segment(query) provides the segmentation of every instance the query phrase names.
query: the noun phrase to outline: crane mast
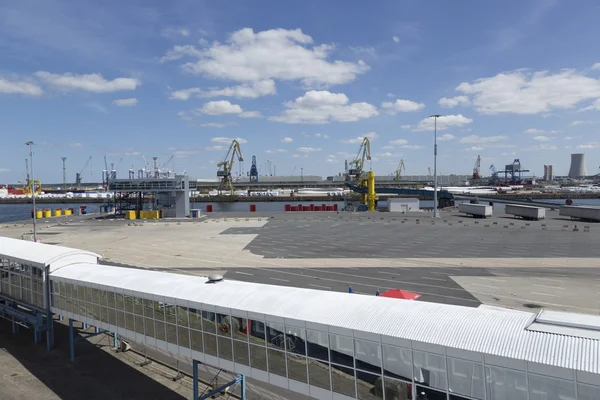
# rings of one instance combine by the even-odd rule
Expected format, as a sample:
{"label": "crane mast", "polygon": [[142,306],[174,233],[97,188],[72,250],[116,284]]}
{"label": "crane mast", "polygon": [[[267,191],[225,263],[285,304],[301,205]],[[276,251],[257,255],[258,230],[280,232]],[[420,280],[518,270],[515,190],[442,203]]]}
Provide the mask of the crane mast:
{"label": "crane mast", "polygon": [[401,180],[401,175],[403,171],[405,171],[404,161],[405,160],[401,159],[397,169],[396,169],[395,173],[394,180],[399,181]]}
{"label": "crane mast", "polygon": [[231,173],[236,157],[239,162],[243,162],[243,157],[241,151],[240,145],[237,140],[233,140],[223,160],[217,164],[218,169],[217,173],[217,177],[220,177],[221,179],[218,189],[219,193],[222,193],[222,191],[228,191],[232,194],[234,193],[234,189],[231,176]]}
{"label": "crane mast", "polygon": [[370,141],[366,136],[361,143],[356,158],[349,163],[348,175],[353,176],[355,181],[361,182],[361,176],[364,171],[364,165],[366,160],[371,160],[370,147]]}

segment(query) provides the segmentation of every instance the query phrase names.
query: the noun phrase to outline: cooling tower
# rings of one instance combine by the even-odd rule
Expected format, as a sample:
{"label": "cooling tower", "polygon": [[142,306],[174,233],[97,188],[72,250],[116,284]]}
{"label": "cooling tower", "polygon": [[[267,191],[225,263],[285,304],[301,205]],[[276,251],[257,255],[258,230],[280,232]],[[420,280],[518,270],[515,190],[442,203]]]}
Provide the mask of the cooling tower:
{"label": "cooling tower", "polygon": [[571,154],[571,163],[569,172],[568,177],[571,178],[579,178],[587,176],[587,171],[585,163],[585,154],[581,153],[576,154]]}

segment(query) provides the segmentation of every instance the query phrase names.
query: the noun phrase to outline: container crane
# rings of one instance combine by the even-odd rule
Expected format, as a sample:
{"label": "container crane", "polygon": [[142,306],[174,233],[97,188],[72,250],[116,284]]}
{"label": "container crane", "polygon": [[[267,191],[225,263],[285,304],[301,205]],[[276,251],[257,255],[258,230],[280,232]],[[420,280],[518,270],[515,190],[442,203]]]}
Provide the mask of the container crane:
{"label": "container crane", "polygon": [[371,160],[370,147],[370,141],[366,136],[361,143],[356,158],[349,163],[349,168],[348,175],[354,177],[355,182],[362,182],[362,175],[364,171],[364,165],[366,160]]}
{"label": "container crane", "polygon": [[401,159],[397,169],[396,168],[395,173],[394,180],[399,181],[401,180],[401,175],[403,171],[405,171],[404,161],[405,160]]}
{"label": "container crane", "polygon": [[481,178],[480,173],[481,163],[481,159],[480,155],[478,155],[473,169],[473,173],[472,178],[473,180],[477,180]]}
{"label": "container crane", "polygon": [[250,182],[258,182],[259,175],[257,165],[256,156],[253,155],[252,158],[252,164],[250,170]]}
{"label": "container crane", "polygon": [[498,179],[498,172],[495,166],[493,164],[491,165],[490,165],[489,169],[491,176],[490,181],[490,185],[494,185],[497,183]]}
{"label": "container crane", "polygon": [[230,146],[228,151],[222,161],[217,164],[218,169],[217,173],[217,177],[220,177],[221,179],[218,189],[219,193],[220,193],[224,190],[230,191],[233,196],[234,190],[231,174],[232,168],[236,158],[236,155],[239,162],[243,162],[243,158],[238,140],[233,140]]}

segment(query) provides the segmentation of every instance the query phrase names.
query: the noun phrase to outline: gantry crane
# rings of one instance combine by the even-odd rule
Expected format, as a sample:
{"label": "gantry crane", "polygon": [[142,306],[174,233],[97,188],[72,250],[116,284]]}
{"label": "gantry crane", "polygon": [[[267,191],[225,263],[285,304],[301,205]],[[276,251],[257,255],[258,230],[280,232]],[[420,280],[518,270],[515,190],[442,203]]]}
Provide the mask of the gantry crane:
{"label": "gantry crane", "polygon": [[497,184],[498,180],[498,172],[495,166],[493,164],[491,165],[490,165],[489,169],[491,176],[489,183],[490,185],[494,185]]}
{"label": "gantry crane", "polygon": [[361,143],[356,158],[349,163],[349,167],[348,176],[354,177],[354,181],[358,183],[362,183],[362,175],[364,171],[364,165],[366,160],[371,160],[370,147],[370,141],[366,136]]}
{"label": "gantry crane", "polygon": [[394,180],[399,181],[401,180],[401,175],[404,170],[405,172],[405,168],[403,159],[401,159],[397,169],[396,169],[395,173]]}
{"label": "gantry crane", "polygon": [[473,180],[476,180],[481,178],[480,172],[481,162],[481,158],[479,154],[474,165],[472,177]]}
{"label": "gantry crane", "polygon": [[227,153],[222,161],[217,164],[217,166],[219,169],[216,176],[221,178],[221,180],[218,189],[220,195],[224,190],[229,191],[233,196],[234,192],[234,189],[231,176],[231,171],[237,155],[237,159],[240,163],[243,159],[239,143],[237,140],[233,140],[231,144]]}
{"label": "gantry crane", "polygon": [[75,185],[78,189],[80,187],[81,183],[81,177],[84,170],[85,170],[92,158],[92,156],[90,156],[87,160],[84,166],[81,170],[80,172],[76,173],[76,178]]}

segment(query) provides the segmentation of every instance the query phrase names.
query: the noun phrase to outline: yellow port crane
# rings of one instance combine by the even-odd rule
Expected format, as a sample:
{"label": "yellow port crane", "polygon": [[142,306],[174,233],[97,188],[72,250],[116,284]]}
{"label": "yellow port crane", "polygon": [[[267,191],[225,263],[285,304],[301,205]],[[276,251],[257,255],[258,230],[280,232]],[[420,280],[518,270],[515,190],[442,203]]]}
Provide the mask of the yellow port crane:
{"label": "yellow port crane", "polygon": [[217,177],[220,177],[221,179],[218,189],[219,195],[224,191],[229,191],[233,196],[234,192],[234,189],[231,176],[231,171],[237,155],[237,160],[242,163],[243,159],[239,142],[237,140],[233,140],[230,146],[228,151],[222,161],[217,164],[218,169],[217,173]]}
{"label": "yellow port crane", "polygon": [[397,169],[395,170],[394,175],[395,175],[394,178],[395,181],[400,181],[402,172],[405,171],[404,161],[405,160],[401,159]]}
{"label": "yellow port crane", "polygon": [[361,143],[356,158],[349,163],[349,168],[348,175],[354,177],[354,182],[362,184],[362,175],[364,171],[364,165],[366,160],[371,160],[370,147],[370,141],[366,136]]}

